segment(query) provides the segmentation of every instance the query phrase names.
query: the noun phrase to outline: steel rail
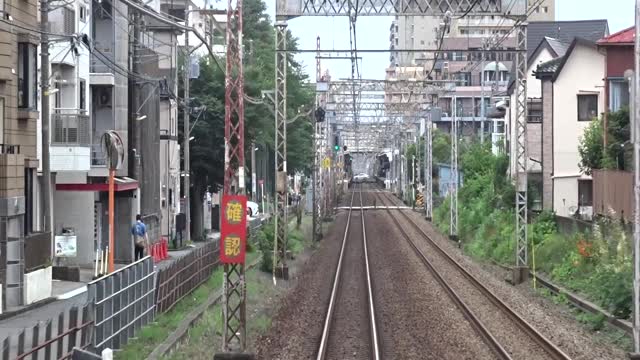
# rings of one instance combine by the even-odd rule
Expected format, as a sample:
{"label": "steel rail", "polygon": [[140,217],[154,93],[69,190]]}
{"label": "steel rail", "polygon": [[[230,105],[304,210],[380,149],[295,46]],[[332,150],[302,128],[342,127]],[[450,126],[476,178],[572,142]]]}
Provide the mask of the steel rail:
{"label": "steel rail", "polygon": [[373,292],[370,271],[370,266],[369,262],[367,240],[365,226],[365,220],[364,205],[362,199],[362,185],[359,192],[360,198],[360,206],[363,240],[363,247],[366,271],[366,276],[368,296],[371,337],[373,355],[373,359],[378,360],[380,359],[380,352],[375,313],[375,308],[373,298]]}
{"label": "steel rail", "polygon": [[[347,238],[349,233],[354,198],[356,193],[354,190],[350,201],[349,210],[340,252],[333,282],[331,294],[319,347],[316,360],[325,360],[329,342],[330,331],[338,295],[338,291],[341,279],[341,273]],[[362,206],[362,192],[359,191],[361,205],[360,207],[363,230],[364,254],[365,258],[367,282],[367,287],[369,304],[368,309],[370,321],[371,337],[373,359],[380,360],[380,355],[379,346],[375,316],[375,310],[373,302],[373,293],[371,283],[370,271],[367,250],[366,234]]]}
{"label": "steel rail", "polygon": [[[419,258],[449,295],[449,296],[460,309],[465,317],[476,331],[480,335],[484,341],[499,358],[505,360],[513,360],[508,352],[499,342],[490,331],[462,299],[462,298],[447,282],[441,274],[418,248],[405,231],[395,216],[393,216],[391,211],[387,208],[386,210],[392,220],[396,225],[398,229]],[[383,206],[387,206],[383,200],[385,197],[376,193],[380,199]]]}
{"label": "steel rail", "polygon": [[355,193],[354,191],[351,197],[348,215],[340,252],[333,282],[331,294],[326,316],[325,318],[323,330],[320,343],[317,354],[317,360],[324,360],[326,353],[328,344],[329,334],[336,302],[338,289],[340,281],[342,265],[345,249],[346,242],[349,230]]}
{"label": "steel rail", "polygon": [[[426,241],[440,254],[450,263],[456,267],[463,276],[468,279],[471,284],[482,293],[498,308],[504,313],[509,316],[518,327],[539,345],[550,355],[552,359],[563,360],[572,360],[569,356],[533,327],[532,325],[519,315],[508,305],[494,294],[463,266],[421,229],[415,221],[409,217],[406,213],[400,212],[404,218],[408,221],[415,230],[419,232]],[[387,210],[396,224],[418,256],[426,263],[428,261],[423,253],[408,236],[396,218],[392,215],[390,210]]]}

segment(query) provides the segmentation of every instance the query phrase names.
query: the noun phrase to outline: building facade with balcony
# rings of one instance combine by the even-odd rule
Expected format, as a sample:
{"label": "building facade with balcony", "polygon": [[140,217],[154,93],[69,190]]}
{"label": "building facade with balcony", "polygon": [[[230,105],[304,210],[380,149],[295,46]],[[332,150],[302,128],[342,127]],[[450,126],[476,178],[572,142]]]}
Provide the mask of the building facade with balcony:
{"label": "building facade with balcony", "polygon": [[[35,217],[33,196],[37,180],[37,124],[39,115],[38,106],[39,93],[37,63],[39,36],[31,31],[25,31],[21,27],[38,28],[37,12],[38,2],[34,0],[0,2],[0,44],[0,90],[0,266],[1,300],[0,311],[19,307],[39,300],[51,294],[51,269],[48,252],[43,255],[39,249],[49,249],[51,244],[51,233],[38,233],[34,221]],[[13,26],[12,21],[22,26]]]}
{"label": "building facade with balcony", "polygon": [[[93,267],[97,249],[105,249],[108,244],[108,193],[106,160],[100,142],[102,135],[109,130],[117,131],[123,142],[126,151],[128,144],[128,98],[129,40],[127,7],[120,2],[108,1],[76,0],[51,12],[50,25],[57,33],[74,34],[77,41],[56,43],[50,49],[50,67],[52,93],[50,100],[50,162],[53,181],[52,192],[53,235],[74,235],[76,239],[76,250],[74,255],[59,257],[52,254],[55,266]],[[135,215],[135,198],[137,183],[129,178],[126,164],[116,172],[116,206],[115,237],[124,241],[116,242],[115,253],[116,261],[130,261],[132,250],[129,231]]]}

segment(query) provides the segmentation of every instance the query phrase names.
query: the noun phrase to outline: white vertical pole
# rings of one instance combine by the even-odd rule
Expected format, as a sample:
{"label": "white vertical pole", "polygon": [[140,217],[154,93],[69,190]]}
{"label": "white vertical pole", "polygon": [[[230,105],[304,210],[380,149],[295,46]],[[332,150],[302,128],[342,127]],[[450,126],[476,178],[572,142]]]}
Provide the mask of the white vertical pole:
{"label": "white vertical pole", "polygon": [[638,130],[638,121],[640,121],[640,75],[640,40],[640,0],[636,0],[635,15],[635,47],[634,51],[635,59],[634,61],[635,73],[633,77],[633,92],[632,101],[633,111],[632,122],[634,130],[633,145],[634,143],[634,244],[634,271],[633,294],[633,312],[634,314],[633,327],[634,358],[640,358],[640,144]]}

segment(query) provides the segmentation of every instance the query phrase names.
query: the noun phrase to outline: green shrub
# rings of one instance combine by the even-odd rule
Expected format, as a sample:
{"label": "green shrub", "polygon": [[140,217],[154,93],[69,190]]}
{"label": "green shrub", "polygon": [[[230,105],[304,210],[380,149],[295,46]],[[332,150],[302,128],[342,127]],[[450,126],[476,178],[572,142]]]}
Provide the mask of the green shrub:
{"label": "green shrub", "polygon": [[[618,317],[625,318],[631,314],[632,266],[631,239],[618,220],[601,220],[594,227],[593,234],[574,233],[570,236],[559,234],[554,212],[544,211],[528,227],[530,261],[535,257],[536,271],[546,273],[556,282],[578,293],[586,296]],[[464,174],[464,186],[458,191],[458,234],[464,250],[474,258],[506,264],[513,264],[515,251],[515,188],[507,173],[509,166],[508,157],[494,156],[487,145],[471,144],[461,144],[460,166]],[[449,234],[450,212],[450,199],[448,196],[434,211],[434,224],[442,233]],[[600,319],[585,318],[595,329],[601,326]]]}

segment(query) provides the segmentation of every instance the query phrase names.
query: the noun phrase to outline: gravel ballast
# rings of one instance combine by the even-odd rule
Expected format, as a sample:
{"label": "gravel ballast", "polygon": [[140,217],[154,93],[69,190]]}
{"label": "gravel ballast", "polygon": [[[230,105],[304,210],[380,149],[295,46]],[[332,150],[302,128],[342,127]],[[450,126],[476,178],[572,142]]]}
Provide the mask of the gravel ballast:
{"label": "gravel ballast", "polygon": [[[462,253],[455,243],[439,232],[431,223],[426,221],[418,212],[406,212],[414,220],[429,237],[474,275],[481,282],[499,298],[506,303],[517,313],[536,329],[573,359],[624,359],[628,358],[624,351],[596,338],[593,333],[589,332],[574,319],[568,317],[561,307],[548,301],[544,301],[534,296],[528,288],[529,284],[524,284],[515,287],[496,277],[481,265],[476,263],[470,258]],[[422,240],[421,235],[416,234],[417,244],[423,252],[427,252],[429,248],[426,240]],[[394,204],[399,204],[400,200],[394,197],[388,196],[394,199]],[[414,231],[407,223],[407,229]]]}

